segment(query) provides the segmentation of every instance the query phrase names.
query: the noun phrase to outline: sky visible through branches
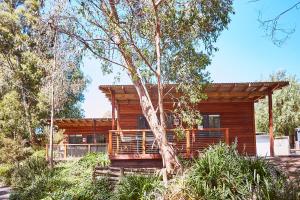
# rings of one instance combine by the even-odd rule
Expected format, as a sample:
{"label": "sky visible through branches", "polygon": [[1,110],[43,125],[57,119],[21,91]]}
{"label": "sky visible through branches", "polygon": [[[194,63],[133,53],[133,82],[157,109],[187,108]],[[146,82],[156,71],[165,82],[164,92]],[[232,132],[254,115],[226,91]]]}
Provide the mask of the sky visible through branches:
{"label": "sky visible through branches", "polygon": [[[234,6],[236,15],[232,16],[232,21],[229,25],[229,29],[224,31],[221,35],[216,45],[220,50],[213,55],[212,64],[208,67],[211,77],[214,82],[237,82],[256,81],[268,78],[269,74],[279,70],[286,70],[288,74],[293,74],[300,77],[300,20],[296,20],[300,18],[300,10],[293,11],[284,17],[281,22],[282,27],[291,28],[295,28],[295,31],[285,43],[280,48],[273,44],[270,38],[266,37],[264,30],[260,26],[258,19],[261,11],[263,19],[271,18],[285,9],[289,5],[286,1],[278,0],[264,0],[252,3],[246,0],[235,1]],[[103,75],[101,70],[99,61],[88,57],[84,58],[84,65],[83,70],[86,75],[90,77],[91,83],[88,87],[85,93],[85,101],[83,105],[85,112],[85,117],[101,117],[106,112],[110,110],[110,103],[98,89],[99,84],[131,84],[130,80],[124,72],[121,72],[121,77],[120,82],[115,81],[113,74],[107,75]],[[294,2],[288,1],[291,5]]]}

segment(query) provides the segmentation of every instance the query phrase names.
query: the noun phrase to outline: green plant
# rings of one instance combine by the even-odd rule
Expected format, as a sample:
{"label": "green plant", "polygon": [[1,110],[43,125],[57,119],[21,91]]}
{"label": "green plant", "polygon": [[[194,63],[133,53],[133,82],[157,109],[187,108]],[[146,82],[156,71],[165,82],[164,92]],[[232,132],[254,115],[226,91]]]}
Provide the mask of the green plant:
{"label": "green plant", "polygon": [[14,172],[13,177],[15,184],[13,184],[13,193],[10,199],[28,199],[32,200],[45,199],[73,199],[80,200],[109,199],[111,194],[111,188],[107,179],[100,179],[93,182],[92,179],[92,172],[94,167],[98,164],[104,166],[110,163],[107,154],[97,153],[93,153],[89,154],[77,161],[59,162],[52,171],[48,169],[46,161],[44,157],[44,151],[34,153],[29,159],[20,164],[19,168]]}
{"label": "green plant", "polygon": [[11,183],[11,173],[13,172],[14,166],[10,164],[1,164],[0,167],[0,184],[1,186],[1,182],[6,185],[10,185]]}
{"label": "green plant", "polygon": [[159,177],[155,176],[132,175],[131,175],[122,178],[119,183],[116,187],[114,193],[114,199],[117,200],[140,200],[151,199],[155,199],[154,195],[152,192],[162,187]]}
{"label": "green plant", "polygon": [[195,160],[191,168],[187,170],[183,176],[177,176],[170,184],[164,194],[164,199],[170,199],[174,200],[179,199],[211,199],[215,200],[232,199],[258,199],[265,200],[280,199],[278,200],[289,199],[293,200],[299,199],[299,183],[291,183],[281,172],[277,170],[265,160],[261,158],[255,158],[239,155],[236,149],[236,145],[228,146],[225,144],[221,143],[210,147],[204,152],[202,156]]}

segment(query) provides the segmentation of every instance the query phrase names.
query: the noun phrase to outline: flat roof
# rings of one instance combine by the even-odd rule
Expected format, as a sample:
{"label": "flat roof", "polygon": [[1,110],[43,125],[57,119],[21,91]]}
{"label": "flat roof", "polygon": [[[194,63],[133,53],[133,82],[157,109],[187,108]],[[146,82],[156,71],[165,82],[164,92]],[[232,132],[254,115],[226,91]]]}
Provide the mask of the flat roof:
{"label": "flat roof", "polygon": [[[204,91],[207,95],[207,100],[203,100],[203,102],[253,102],[265,97],[268,93],[282,88],[290,84],[286,81],[280,81],[278,82],[248,82],[226,83],[208,83]],[[100,85],[99,88],[111,102],[112,93],[116,94],[115,95],[115,99],[118,103],[123,104],[134,104],[139,102],[139,98],[134,86],[135,85]],[[164,88],[164,102],[174,102],[172,99],[183,94],[176,91],[176,84],[166,84]],[[153,84],[147,84],[146,86],[152,99],[157,99],[157,85]]]}
{"label": "flat roof", "polygon": [[58,126],[59,128],[68,127],[93,127],[94,125],[97,126],[111,126],[112,119],[110,118],[83,118],[79,119],[75,118],[63,118],[59,119],[56,119],[54,120],[54,124]]}

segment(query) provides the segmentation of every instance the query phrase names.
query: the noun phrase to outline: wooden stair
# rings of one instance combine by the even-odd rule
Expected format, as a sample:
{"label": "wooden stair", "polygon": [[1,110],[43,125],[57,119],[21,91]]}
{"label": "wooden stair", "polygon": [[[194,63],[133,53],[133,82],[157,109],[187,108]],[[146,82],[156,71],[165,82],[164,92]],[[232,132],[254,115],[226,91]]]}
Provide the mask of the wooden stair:
{"label": "wooden stair", "polygon": [[160,169],[156,168],[126,168],[110,167],[112,166],[106,167],[96,166],[93,171],[93,180],[96,180],[101,177],[107,177],[110,182],[114,184],[115,184],[119,181],[121,177],[135,174],[142,175],[146,175],[144,176],[158,174],[160,173]]}

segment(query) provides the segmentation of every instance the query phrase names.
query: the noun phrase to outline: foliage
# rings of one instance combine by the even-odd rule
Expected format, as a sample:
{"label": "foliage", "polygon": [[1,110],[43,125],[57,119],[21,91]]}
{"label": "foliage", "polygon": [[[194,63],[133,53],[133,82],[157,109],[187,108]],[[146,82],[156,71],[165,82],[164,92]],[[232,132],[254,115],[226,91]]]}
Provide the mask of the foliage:
{"label": "foliage", "polygon": [[60,50],[64,52],[63,56],[64,62],[57,62],[61,66],[54,71],[51,68],[53,59],[52,42],[52,36],[53,32],[49,27],[48,9],[44,9],[43,4],[44,1],[34,0],[23,0],[19,1],[0,1],[0,44],[1,42],[0,52],[0,136],[9,138],[34,139],[36,133],[36,129],[41,127],[44,123],[43,119],[48,118],[50,101],[49,96],[49,82],[51,76],[54,75],[60,79],[55,82],[56,86],[56,104],[55,108],[59,117],[82,117],[82,110],[79,103],[84,99],[82,93],[86,85],[85,78],[80,69],[80,57],[75,51],[76,44],[70,40],[63,45]]}
{"label": "foliage", "polygon": [[219,144],[206,150],[200,158],[196,159],[194,165],[181,176],[175,178],[164,194],[165,199],[221,199],[270,199],[299,199],[299,184],[290,183],[282,174],[266,161],[261,158],[255,158],[240,156],[235,148],[235,146],[229,147],[224,144]]}
{"label": "foliage", "polygon": [[0,163],[13,164],[17,164],[23,160],[27,158],[33,153],[33,149],[30,147],[26,146],[26,139],[25,141],[15,140],[5,138],[0,141],[0,155],[1,155],[0,159]]}
{"label": "foliage", "polygon": [[152,199],[156,199],[154,193],[152,193],[156,190],[162,189],[163,187],[160,178],[156,176],[131,175],[123,177],[116,187],[114,193],[114,198],[112,199],[119,200],[141,200]]}
{"label": "foliage", "polygon": [[[273,115],[274,131],[275,135],[290,135],[294,133],[295,129],[299,126],[300,122],[300,85],[299,81],[296,76],[288,76],[285,71],[278,71],[277,73],[270,75],[269,81],[289,81],[289,86],[282,89],[274,92],[273,97]],[[255,105],[256,113],[256,121],[257,131],[268,132],[268,100],[262,100]]]}
{"label": "foliage", "polygon": [[[106,73],[112,73],[114,68],[126,70],[138,94],[143,114],[154,134],[168,173],[181,168],[173,149],[168,142],[165,142],[166,134],[166,118],[163,99],[170,98],[173,104],[172,112],[181,119],[182,123],[190,127],[198,124],[201,120],[200,112],[193,108],[206,97],[203,93],[205,87],[209,81],[209,74],[205,69],[210,63],[210,56],[216,51],[215,42],[223,30],[227,28],[230,21],[230,16],[233,12],[232,0],[213,0],[207,1],[189,0],[147,1],[105,0],[96,0],[86,1],[78,0],[71,5],[71,12],[60,18],[71,22],[76,25],[76,29],[65,29],[64,32],[81,43],[83,48],[87,49],[97,58],[101,59],[102,71]],[[149,95],[158,97],[155,104]],[[156,84],[155,88],[146,86],[146,84]],[[165,86],[173,82],[170,89]],[[180,92],[180,97],[176,96],[174,92]],[[184,128],[183,124],[180,128]]]}
{"label": "foliage", "polygon": [[20,167],[16,169],[12,178],[15,182],[13,185],[13,193],[11,199],[65,199],[84,199],[88,200],[97,199],[109,199],[111,194],[108,180],[104,178],[92,182],[92,171],[95,165],[98,164],[104,166],[109,165],[108,155],[92,153],[77,161],[61,163],[56,165],[53,171],[48,168],[45,159],[35,155],[25,161]]}
{"label": "foliage", "polygon": [[13,171],[14,167],[14,165],[10,164],[0,164],[0,186],[2,182],[5,185],[10,185],[11,183],[11,175]]}

